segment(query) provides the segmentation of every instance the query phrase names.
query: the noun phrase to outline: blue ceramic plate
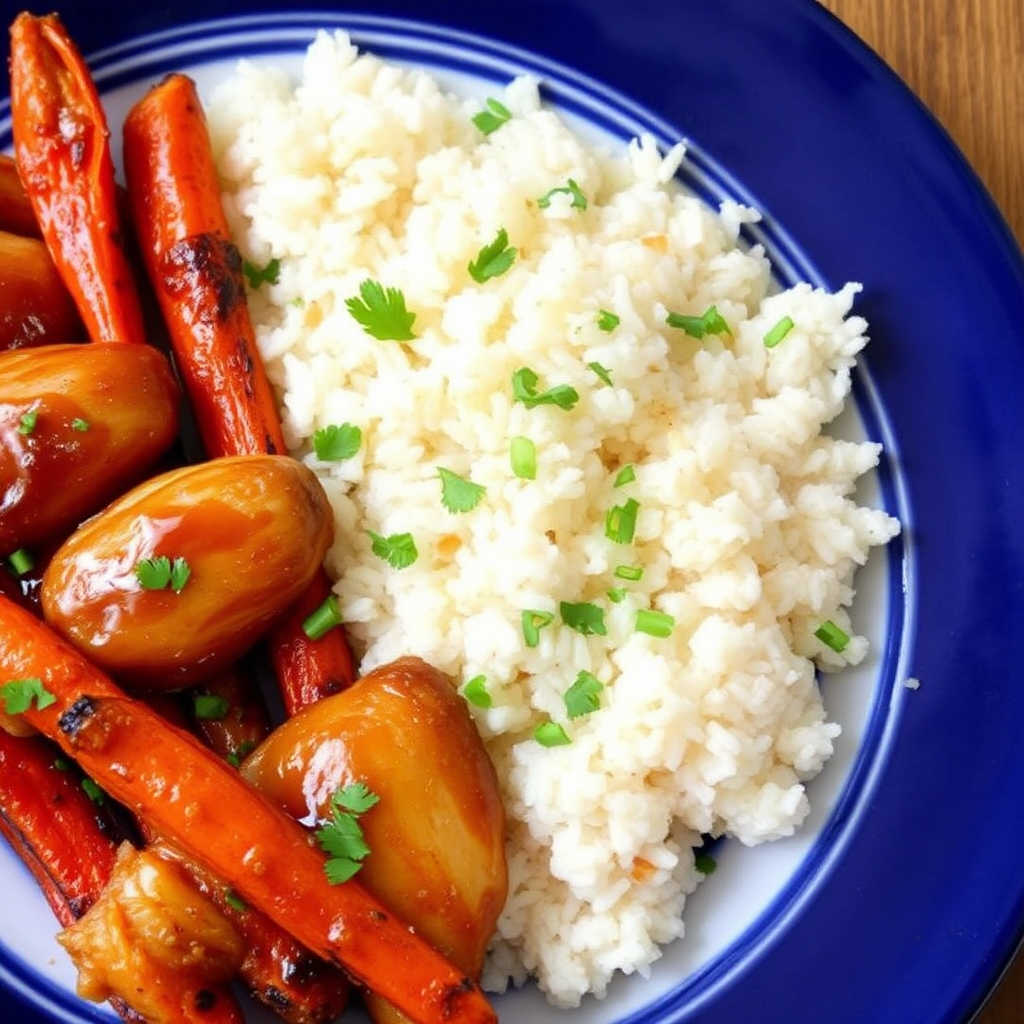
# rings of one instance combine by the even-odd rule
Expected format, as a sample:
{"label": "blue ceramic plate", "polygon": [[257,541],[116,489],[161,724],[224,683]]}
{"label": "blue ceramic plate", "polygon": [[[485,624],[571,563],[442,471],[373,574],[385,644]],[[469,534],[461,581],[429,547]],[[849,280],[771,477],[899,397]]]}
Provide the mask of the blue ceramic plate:
{"label": "blue ceramic plate", "polygon": [[[482,91],[527,70],[543,79],[546,98],[585,131],[624,141],[643,129],[667,145],[684,138],[690,144],[684,183],[715,204],[726,196],[758,207],[766,217],[751,238],[766,245],[783,284],[803,278],[835,289],[852,279],[865,285],[856,310],[870,320],[872,340],[855,384],[856,406],[837,429],[883,441],[886,458],[864,496],[901,518],[905,533],[858,576],[857,624],[874,642],[870,663],[827,681],[826,706],[845,729],[836,755],[809,790],[814,813],[799,837],[750,850],[721,845],[717,873],[687,904],[688,936],[668,949],[649,979],[620,979],[607,999],[559,1014],[528,989],[497,999],[503,1024],[563,1018],[575,1024],[959,1023],[973,1016],[1017,946],[1024,918],[1024,862],[1013,839],[1024,800],[1024,696],[1009,658],[1024,625],[1024,476],[1017,468],[1024,442],[1024,345],[1024,265],[1014,241],[971,170],[930,116],[874,56],[812,0],[521,0],[502,6],[467,0],[376,0],[363,6],[308,2],[300,13],[274,2],[209,0],[126,9],[119,1],[74,0],[60,13],[93,67],[114,126],[147,85],[171,69],[188,71],[207,89],[242,56],[294,63],[317,27],[344,27],[364,49],[431,69],[456,89]],[[85,1005],[73,995],[73,972],[52,938],[57,926],[25,870],[5,848],[0,851],[0,1020],[33,1022],[113,1020],[110,1009]],[[6,105],[0,109],[0,146],[11,143]],[[5,23],[19,9],[4,2]]]}

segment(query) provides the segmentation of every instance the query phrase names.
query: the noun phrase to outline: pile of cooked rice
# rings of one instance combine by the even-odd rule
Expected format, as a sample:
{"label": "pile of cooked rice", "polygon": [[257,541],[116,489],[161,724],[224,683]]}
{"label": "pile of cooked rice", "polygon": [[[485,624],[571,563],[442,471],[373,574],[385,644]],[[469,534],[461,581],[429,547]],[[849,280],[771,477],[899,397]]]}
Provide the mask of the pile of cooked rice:
{"label": "pile of cooked rice", "polygon": [[[809,811],[804,785],[828,760],[840,726],[827,720],[814,671],[860,661],[867,649],[848,617],[854,570],[899,530],[894,518],[854,502],[856,479],[876,465],[879,445],[833,439],[821,431],[843,408],[867,325],[850,311],[856,284],[832,294],[803,285],[774,294],[765,253],[739,245],[739,231],[757,213],[731,202],[716,212],[673,183],[683,147],[661,154],[648,138],[608,153],[576,137],[526,78],[512,82],[487,108],[502,124],[488,133],[473,122],[484,101],[451,96],[430,76],[358,53],[344,34],[321,34],[309,49],[299,85],[281,70],[246,64],[210,98],[209,115],[231,223],[245,258],[255,267],[279,267],[250,297],[261,349],[280,394],[289,446],[319,473],[336,510],[337,540],[329,558],[349,635],[365,669],[402,655],[417,654],[473,689],[473,713],[499,772],[509,819],[510,893],[484,979],[493,991],[533,976],[555,1006],[575,1006],[586,993],[603,994],[615,972],[646,972],[664,944],[682,935],[684,902],[703,876],[694,859],[705,835],[729,835],[749,845],[793,834]],[[367,280],[414,315],[412,341],[377,340],[352,315]],[[345,423],[362,430],[358,452],[340,461],[320,460],[312,448],[314,431]],[[413,564],[393,568],[379,540],[407,535],[416,548]],[[476,500],[443,503],[439,468],[463,478]],[[488,247],[511,265],[478,281],[467,268]],[[814,635],[827,621],[850,638],[840,654]],[[585,709],[571,717],[565,693],[583,672]],[[516,400],[514,375],[528,396],[577,394],[561,404]],[[555,733],[555,746],[535,738],[541,724]]]}

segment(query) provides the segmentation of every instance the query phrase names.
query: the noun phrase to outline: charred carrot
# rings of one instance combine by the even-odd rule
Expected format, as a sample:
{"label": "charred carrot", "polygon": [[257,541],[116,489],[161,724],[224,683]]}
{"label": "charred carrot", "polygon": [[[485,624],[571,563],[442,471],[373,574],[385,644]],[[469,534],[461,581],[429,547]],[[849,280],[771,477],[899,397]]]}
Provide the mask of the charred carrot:
{"label": "charred carrot", "polygon": [[40,240],[0,230],[0,351],[47,343],[77,341],[83,338],[84,330],[75,304],[53,262],[46,245]]}
{"label": "charred carrot", "polygon": [[418,1024],[496,1024],[496,1015],[476,983],[394,915],[354,879],[338,885],[326,884],[324,855],[313,846],[305,829],[241,779],[237,772],[187,733],[168,724],[147,706],[131,698],[40,621],[7,599],[0,598],[0,677],[30,696],[23,714],[31,724],[60,745],[108,793],[189,858],[229,885],[244,901],[264,913],[316,955],[342,968],[357,982],[382,996]]}
{"label": "charred carrot", "polygon": [[[229,235],[203,109],[192,79],[173,73],[148,92],[130,111],[124,125],[124,155],[129,196],[142,253],[168,328],[170,339],[209,458],[229,454],[284,453],[286,449],[275,398],[259,352],[247,306],[240,254]],[[270,637],[269,648],[287,712],[291,713],[314,700],[348,686],[354,677],[352,659],[343,632],[335,628],[315,642],[303,633],[303,620],[329,594],[329,581],[322,574],[314,589]]]}
{"label": "charred carrot", "polygon": [[14,19],[10,31],[11,106],[15,156],[19,173],[53,260],[76,304],[91,339],[99,341],[142,341],[145,337],[142,312],[130,264],[125,256],[107,122],[96,88],[86,64],[56,15],[36,16],[23,12]]}
{"label": "charred carrot", "polygon": [[36,216],[20,178],[15,160],[7,154],[0,154],[0,230],[26,237],[40,238],[41,234]]}

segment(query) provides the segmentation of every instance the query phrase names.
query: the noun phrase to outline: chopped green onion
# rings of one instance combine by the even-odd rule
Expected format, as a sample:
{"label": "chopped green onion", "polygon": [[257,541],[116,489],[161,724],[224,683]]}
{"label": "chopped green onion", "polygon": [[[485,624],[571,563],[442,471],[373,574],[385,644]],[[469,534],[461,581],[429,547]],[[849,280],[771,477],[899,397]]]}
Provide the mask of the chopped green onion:
{"label": "chopped green onion", "polygon": [[521,614],[521,625],[526,647],[535,648],[539,645],[539,633],[541,629],[551,624],[554,620],[554,614],[550,612],[526,609]]}
{"label": "chopped green onion", "polygon": [[596,361],[592,361],[587,364],[588,368],[592,370],[605,385],[609,386],[613,386],[613,382],[610,371],[600,363]]}
{"label": "chopped green onion", "polygon": [[413,564],[418,558],[418,552],[414,539],[410,533],[392,534],[386,537],[369,530],[366,530],[372,541],[371,549],[373,553],[385,561],[394,569],[403,569]]}
{"label": "chopped green onion", "polygon": [[487,688],[487,678],[482,674],[474,677],[465,683],[463,690],[463,694],[467,701],[477,707],[484,709],[490,708],[494,702]]}
{"label": "chopped green onion", "polygon": [[598,311],[597,324],[600,330],[607,332],[612,332],[621,322],[619,315],[604,309]]}
{"label": "chopped green onion", "polygon": [[729,326],[713,304],[701,316],[692,316],[673,312],[669,312],[666,317],[666,323],[673,328],[680,328],[692,337],[699,340],[708,335],[730,334]]}
{"label": "chopped green onion", "polygon": [[512,118],[511,111],[497,100],[489,97],[486,101],[484,109],[473,116],[472,120],[475,126],[485,135],[491,134]]}
{"label": "chopped green onion", "polygon": [[537,200],[538,207],[545,210],[550,206],[553,196],[560,194],[566,194],[571,196],[571,207],[582,211],[587,209],[588,202],[586,197],[574,179],[569,178],[565,186],[553,188]]}
{"label": "chopped green onion", "polygon": [[90,425],[88,421],[80,417],[76,417],[70,422],[71,429],[77,432],[86,432],[90,429]]}
{"label": "chopped green onion", "polygon": [[627,465],[621,469],[616,476],[613,487],[617,488],[635,481],[636,477],[635,468],[633,465]]}
{"label": "chopped green onion", "polygon": [[244,759],[254,750],[257,745],[254,741],[245,741],[229,752],[226,756],[226,761],[235,768],[239,767]]}
{"label": "chopped green onion", "polygon": [[362,430],[357,426],[348,422],[341,424],[334,424],[326,426],[314,432],[312,440],[316,457],[322,461],[340,461],[352,458],[359,450],[362,439]]}
{"label": "chopped green onion", "polygon": [[80,784],[82,789],[93,803],[100,806],[104,803],[105,795],[100,786],[92,779],[88,777],[83,777]]}
{"label": "chopped green onion", "polygon": [[636,582],[642,579],[644,570],[640,566],[618,565],[614,571],[615,578],[626,580],[632,582]]}
{"label": "chopped green onion", "polygon": [[815,631],[814,636],[831,649],[837,653],[843,653],[850,640],[850,636],[831,620],[825,620]]}
{"label": "chopped green onion", "polygon": [[517,478],[522,479],[535,480],[537,470],[536,447],[532,440],[524,436],[514,436],[510,444],[510,460],[513,473]]}
{"label": "chopped green onion", "polygon": [[607,635],[603,610],[598,606],[589,602],[563,602],[559,602],[559,610],[563,623],[584,635]]}
{"label": "chopped green onion", "polygon": [[513,400],[520,402],[530,409],[540,405],[555,405],[566,411],[571,410],[579,400],[579,393],[569,385],[557,385],[540,393],[535,389],[539,379],[536,373],[527,366],[514,371],[512,376]]}
{"label": "chopped green onion", "polygon": [[331,593],[316,609],[305,618],[302,625],[303,631],[308,638],[315,641],[321,638],[331,629],[341,624],[343,620],[337,595]]}
{"label": "chopped green onion", "polygon": [[600,708],[600,694],[604,687],[602,683],[592,674],[584,670],[579,673],[576,679],[564,695],[564,701],[569,718],[574,719],[592,713]]}
{"label": "chopped green onion", "polygon": [[19,434],[26,436],[30,435],[36,428],[38,417],[38,408],[32,408],[24,413],[20,418],[17,430]]}
{"label": "chopped green onion", "polygon": [[713,874],[717,867],[717,863],[713,857],[706,853],[696,853],[694,859],[694,866],[697,871],[706,876]]}
{"label": "chopped green onion", "polygon": [[229,708],[229,703],[224,697],[214,694],[194,694],[193,699],[193,711],[197,719],[204,720],[221,720],[227,715]]}
{"label": "chopped green onion", "polygon": [[493,241],[482,247],[475,259],[469,262],[467,268],[470,275],[477,283],[483,283],[488,280],[500,276],[509,270],[514,262],[517,255],[517,249],[508,245],[508,236],[505,228],[501,228]]}
{"label": "chopped green onion", "polygon": [[486,491],[485,487],[442,467],[438,467],[438,473],[442,487],[442,503],[447,510],[452,513],[464,513],[470,511],[476,507],[482,499]]}
{"label": "chopped green onion", "polygon": [[675,618],[667,613],[651,609],[639,609],[637,615],[635,628],[639,632],[659,638],[666,638],[670,636],[675,626]]}
{"label": "chopped green onion", "polygon": [[543,746],[552,747],[571,744],[571,740],[563,726],[550,720],[546,720],[538,725],[534,731],[534,739]]}
{"label": "chopped green onion", "polygon": [[625,588],[620,587],[609,589],[605,594],[612,603],[620,603],[627,597],[628,592]]}
{"label": "chopped green onion", "polygon": [[416,337],[412,327],[417,315],[407,310],[403,293],[398,288],[386,287],[371,279],[365,279],[360,286],[359,296],[346,299],[345,304],[350,314],[363,328],[365,332],[378,340],[411,341]]}
{"label": "chopped green onion", "polygon": [[57,701],[55,695],[46,690],[40,678],[33,677],[13,680],[0,686],[0,698],[3,702],[4,710],[9,714],[19,714],[29,710],[34,703],[37,710],[42,710]]}
{"label": "chopped green onion", "polygon": [[15,574],[20,576],[25,574],[32,570],[34,566],[34,561],[30,553],[25,548],[19,548],[10,555],[8,561],[11,568]]}
{"label": "chopped green onion", "polygon": [[772,348],[779,344],[795,326],[794,321],[788,316],[783,316],[764,336],[763,340],[765,348]]}
{"label": "chopped green onion", "polygon": [[71,767],[71,762],[62,757],[59,756],[53,759],[52,766],[56,771],[64,772],[69,771]]}
{"label": "chopped green onion", "polygon": [[630,497],[624,504],[613,506],[606,515],[605,530],[606,537],[616,543],[625,544],[631,543],[634,538],[640,504],[634,499]]}
{"label": "chopped green onion", "polygon": [[231,887],[226,887],[224,891],[224,900],[227,905],[238,912],[243,912],[247,910],[248,906],[242,897]]}

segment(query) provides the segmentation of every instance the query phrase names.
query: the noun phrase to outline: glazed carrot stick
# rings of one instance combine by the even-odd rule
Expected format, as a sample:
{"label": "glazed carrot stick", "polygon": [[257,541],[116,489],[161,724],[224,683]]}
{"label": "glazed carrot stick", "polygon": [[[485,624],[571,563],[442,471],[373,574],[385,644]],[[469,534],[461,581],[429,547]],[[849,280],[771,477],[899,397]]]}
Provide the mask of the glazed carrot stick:
{"label": "glazed carrot stick", "polygon": [[[173,73],[152,89],[130,110],[124,126],[124,155],[129,196],[143,257],[167,324],[171,342],[209,456],[286,452],[275,398],[258,349],[247,306],[240,254],[229,235],[203,109],[192,79]],[[313,590],[269,638],[269,649],[288,714],[351,683],[354,674],[351,656],[342,631],[334,628],[315,642],[303,633],[302,622],[331,592],[327,576],[320,576]]]}
{"label": "glazed carrot stick", "polygon": [[41,238],[41,233],[35,213],[22,184],[15,160],[7,154],[0,154],[0,230],[26,237]]}
{"label": "glazed carrot stick", "polygon": [[11,108],[15,155],[20,176],[56,266],[75,301],[90,338],[99,341],[143,341],[145,337],[142,312],[130,264],[125,257],[107,123],[94,83],[84,61],[55,14],[38,17],[24,11],[15,18],[10,29]]}
{"label": "glazed carrot stick", "polygon": [[236,766],[251,750],[269,734],[271,726],[268,710],[257,691],[256,681],[247,664],[236,664],[225,669],[215,677],[195,687],[190,695],[192,713],[195,729],[212,750]]}
{"label": "glazed carrot stick", "polygon": [[147,706],[125,695],[113,682],[32,615],[5,598],[0,598],[0,680],[38,687],[47,700],[33,699],[23,714],[31,724],[60,745],[114,799],[133,811],[147,826],[230,887],[320,957],[341,967],[358,983],[379,994],[418,1024],[495,1024],[497,1017],[478,986],[354,880],[336,885],[326,883],[324,856],[311,842],[305,829],[241,779],[238,773],[187,733],[168,724]]}

